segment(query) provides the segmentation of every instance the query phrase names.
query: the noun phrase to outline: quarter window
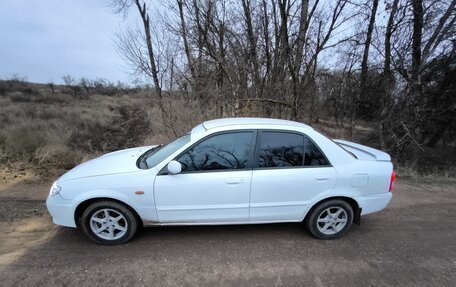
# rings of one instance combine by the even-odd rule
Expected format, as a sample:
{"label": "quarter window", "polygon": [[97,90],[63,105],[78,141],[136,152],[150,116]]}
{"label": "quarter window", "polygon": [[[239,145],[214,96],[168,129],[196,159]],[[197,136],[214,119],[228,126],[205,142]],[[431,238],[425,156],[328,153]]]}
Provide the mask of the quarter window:
{"label": "quarter window", "polygon": [[304,137],[301,135],[291,133],[277,132],[262,132],[259,150],[259,167],[280,167],[303,166],[303,161]]}
{"label": "quarter window", "polygon": [[320,150],[311,140],[306,137],[305,138],[305,150],[304,165],[307,166],[328,166],[329,164],[327,160],[323,154]]}
{"label": "quarter window", "polygon": [[182,170],[187,172],[192,171],[221,170],[225,170],[242,169],[246,168],[249,157],[251,144],[252,140],[253,132],[237,132],[233,133],[226,133],[213,136],[197,144],[183,154],[177,159],[182,165]]}

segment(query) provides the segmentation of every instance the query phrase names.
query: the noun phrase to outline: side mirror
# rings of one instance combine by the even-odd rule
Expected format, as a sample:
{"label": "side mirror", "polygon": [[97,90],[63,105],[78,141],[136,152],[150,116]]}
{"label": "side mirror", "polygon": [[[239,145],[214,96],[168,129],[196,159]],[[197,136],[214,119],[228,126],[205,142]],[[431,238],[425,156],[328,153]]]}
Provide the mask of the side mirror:
{"label": "side mirror", "polygon": [[177,161],[173,160],[169,162],[167,166],[167,170],[172,174],[179,174],[182,170],[182,164]]}

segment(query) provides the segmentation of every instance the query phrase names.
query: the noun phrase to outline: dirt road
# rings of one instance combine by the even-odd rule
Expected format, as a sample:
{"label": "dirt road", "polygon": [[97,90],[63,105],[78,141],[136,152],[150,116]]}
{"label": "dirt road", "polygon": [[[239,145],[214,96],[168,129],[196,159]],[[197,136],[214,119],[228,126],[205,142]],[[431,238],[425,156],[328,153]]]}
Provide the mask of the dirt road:
{"label": "dirt road", "polygon": [[181,285],[200,286],[210,285],[239,286],[276,286],[280,285],[315,286],[454,286],[456,279],[456,185],[439,183],[427,184],[404,180],[398,182],[393,201],[385,211],[364,217],[361,226],[354,225],[349,233],[341,239],[330,241],[315,240],[303,231],[303,226],[296,224],[284,224],[245,226],[148,228],[142,231],[136,239],[126,245],[109,247],[93,244],[81,233],[73,229],[53,227],[44,207],[47,185],[31,185],[4,187],[0,192],[0,286],[101,286],[105,285],[130,286],[140,285],[149,286]]}

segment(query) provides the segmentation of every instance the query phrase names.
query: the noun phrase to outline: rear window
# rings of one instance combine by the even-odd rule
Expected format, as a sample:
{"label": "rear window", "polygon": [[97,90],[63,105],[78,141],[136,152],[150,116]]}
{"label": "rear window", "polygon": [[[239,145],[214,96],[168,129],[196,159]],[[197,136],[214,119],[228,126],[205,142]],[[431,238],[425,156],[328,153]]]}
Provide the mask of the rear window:
{"label": "rear window", "polygon": [[341,148],[346,152],[356,159],[358,159],[356,155],[346,149],[340,144],[336,142],[331,138],[328,136],[323,132],[319,131],[319,133],[337,145]]}

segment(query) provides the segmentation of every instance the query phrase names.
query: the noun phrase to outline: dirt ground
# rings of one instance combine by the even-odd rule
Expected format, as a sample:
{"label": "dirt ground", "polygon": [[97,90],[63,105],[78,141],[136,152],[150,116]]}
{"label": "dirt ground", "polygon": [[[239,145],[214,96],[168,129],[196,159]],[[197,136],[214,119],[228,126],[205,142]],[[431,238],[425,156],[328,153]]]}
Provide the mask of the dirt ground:
{"label": "dirt ground", "polygon": [[449,182],[425,182],[414,180],[398,180],[392,203],[382,212],[363,217],[361,226],[356,225],[341,239],[329,241],[316,240],[308,235],[300,224],[280,224],[245,226],[194,227],[162,227],[146,228],[129,244],[118,246],[102,246],[92,243],[78,230],[53,226],[44,204],[50,184],[2,184],[0,188],[0,286],[102,286],[106,285],[129,286],[173,286],[178,285],[201,286],[219,285],[230,286],[453,286],[456,279],[456,184]]}

